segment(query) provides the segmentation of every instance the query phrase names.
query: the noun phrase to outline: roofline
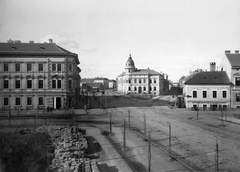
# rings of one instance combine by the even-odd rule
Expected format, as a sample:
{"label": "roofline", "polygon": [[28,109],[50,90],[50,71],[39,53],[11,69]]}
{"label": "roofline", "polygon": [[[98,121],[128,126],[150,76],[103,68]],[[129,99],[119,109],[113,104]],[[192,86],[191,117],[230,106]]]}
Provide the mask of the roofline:
{"label": "roofline", "polygon": [[184,85],[233,85],[233,83],[216,83],[212,84],[206,83],[194,83],[192,84],[184,83]]}
{"label": "roofline", "polygon": [[0,52],[0,57],[5,57],[5,58],[14,56],[18,55],[16,56],[24,56],[24,57],[28,56],[26,57],[31,56],[65,56],[65,57],[67,56],[74,57],[77,64],[80,64],[78,57],[78,55],[74,53],[61,53],[45,52],[33,52],[35,53],[31,52],[30,53],[22,52]]}

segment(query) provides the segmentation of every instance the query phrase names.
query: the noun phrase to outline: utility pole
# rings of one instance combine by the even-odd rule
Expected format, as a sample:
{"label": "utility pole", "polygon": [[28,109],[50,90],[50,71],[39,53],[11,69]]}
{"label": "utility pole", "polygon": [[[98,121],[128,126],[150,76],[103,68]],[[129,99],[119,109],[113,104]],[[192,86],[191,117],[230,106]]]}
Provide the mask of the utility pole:
{"label": "utility pole", "polygon": [[171,158],[171,125],[169,121],[169,155]]}
{"label": "utility pole", "polygon": [[150,133],[149,131],[148,140],[148,162],[149,160],[148,168],[148,172],[151,172],[151,142],[150,137]]}
{"label": "utility pole", "polygon": [[125,118],[124,121],[124,125],[123,138],[123,147],[126,148],[126,131]]}
{"label": "utility pole", "polygon": [[143,116],[144,120],[144,134],[146,138],[146,114],[144,112]]}

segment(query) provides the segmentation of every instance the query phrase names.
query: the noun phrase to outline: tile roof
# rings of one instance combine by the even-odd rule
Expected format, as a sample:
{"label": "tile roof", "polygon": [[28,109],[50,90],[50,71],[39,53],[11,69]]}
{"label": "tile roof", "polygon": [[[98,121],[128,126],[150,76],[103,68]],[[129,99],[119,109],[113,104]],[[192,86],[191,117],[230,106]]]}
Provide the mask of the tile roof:
{"label": "tile roof", "polygon": [[18,43],[12,42],[10,43],[0,43],[0,55],[9,56],[14,55],[23,56],[28,55],[32,56],[41,55],[47,55],[66,56],[74,56],[77,63],[78,65],[79,63],[78,55],[67,50],[59,46],[54,43]]}
{"label": "tile roof", "polygon": [[0,43],[0,52],[31,52],[40,53],[44,52],[61,53],[70,53],[70,52],[60,47],[53,43]]}
{"label": "tile roof", "polygon": [[208,72],[203,72],[197,73],[188,78],[188,80],[186,80],[185,85],[230,85],[232,84],[225,71],[212,71]]}
{"label": "tile roof", "polygon": [[154,75],[160,75],[160,73],[150,69],[136,69],[135,71],[130,74],[133,75],[149,75],[147,74]]}
{"label": "tile roof", "polygon": [[238,53],[236,54],[225,54],[227,57],[232,67],[240,67],[240,54]]}

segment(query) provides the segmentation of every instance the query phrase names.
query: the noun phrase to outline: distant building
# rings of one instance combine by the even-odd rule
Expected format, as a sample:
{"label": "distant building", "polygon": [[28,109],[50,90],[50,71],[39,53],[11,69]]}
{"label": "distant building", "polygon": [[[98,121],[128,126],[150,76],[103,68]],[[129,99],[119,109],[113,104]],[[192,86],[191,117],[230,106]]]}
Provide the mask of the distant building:
{"label": "distant building", "polygon": [[66,107],[72,107],[79,97],[80,73],[81,69],[77,66],[79,63],[78,55],[70,52],[52,42],[52,39],[49,39],[49,43],[35,43],[31,41],[28,43],[21,43],[21,41],[13,41],[9,40],[8,43],[0,43],[0,107],[5,110],[12,109],[42,109],[47,107],[51,107],[55,109],[60,109]]}
{"label": "distant building", "polygon": [[109,89],[114,89],[114,91],[117,87],[117,82],[114,80],[109,80]]}
{"label": "distant building", "polygon": [[186,108],[192,108],[196,109],[197,108],[205,110],[210,109],[212,110],[229,108],[231,104],[231,86],[232,84],[226,72],[222,71],[216,71],[215,68],[215,63],[210,63],[210,71],[206,72],[201,72],[195,73],[187,77],[185,81],[184,86],[183,92],[185,99],[185,104]]}
{"label": "distant building", "polygon": [[240,57],[239,50],[237,50],[231,53],[231,51],[230,50],[226,50],[221,62],[220,67],[219,65],[221,71],[226,71],[227,74],[233,84],[231,88],[231,107],[234,108],[240,108]]}
{"label": "distant building", "polygon": [[167,93],[169,86],[168,78],[166,74],[166,79],[164,78],[164,74],[155,71],[148,68],[149,69],[138,69],[136,68],[133,60],[130,54],[125,66],[125,72],[124,72],[117,77],[117,90],[122,93],[127,94],[147,94],[158,95]]}
{"label": "distant building", "polygon": [[94,79],[94,83],[102,83],[105,89],[108,89],[109,87],[109,79],[107,78],[98,77]]}

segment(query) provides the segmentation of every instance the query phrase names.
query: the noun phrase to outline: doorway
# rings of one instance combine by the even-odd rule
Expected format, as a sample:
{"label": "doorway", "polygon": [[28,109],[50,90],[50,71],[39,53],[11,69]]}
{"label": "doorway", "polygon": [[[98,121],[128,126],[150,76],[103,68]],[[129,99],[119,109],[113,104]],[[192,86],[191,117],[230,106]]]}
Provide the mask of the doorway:
{"label": "doorway", "polygon": [[60,109],[61,107],[61,97],[56,97],[56,109]]}

